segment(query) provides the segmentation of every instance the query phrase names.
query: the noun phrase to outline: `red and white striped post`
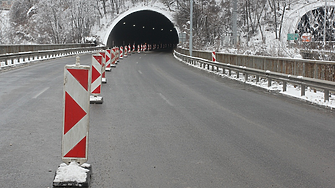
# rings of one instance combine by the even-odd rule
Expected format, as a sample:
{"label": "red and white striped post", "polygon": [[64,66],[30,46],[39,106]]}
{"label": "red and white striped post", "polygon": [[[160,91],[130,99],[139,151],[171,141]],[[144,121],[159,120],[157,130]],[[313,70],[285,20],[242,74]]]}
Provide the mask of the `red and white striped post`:
{"label": "red and white striped post", "polygon": [[102,74],[101,69],[102,71],[102,65],[103,59],[102,55],[98,54],[94,55],[92,55],[92,66],[91,70],[92,74],[91,89],[90,103],[95,103],[102,104],[103,102],[103,97],[100,96],[101,92],[102,78]]}
{"label": "red and white striped post", "polygon": [[79,57],[77,57],[77,63],[74,65],[66,65],[64,73],[63,111],[63,123],[62,146],[62,161],[68,164],[73,161],[82,164],[87,161],[88,145],[89,112],[89,102],[91,86],[91,75],[90,66],[84,66],[79,64]]}
{"label": "red and white striped post", "polygon": [[129,43],[128,48],[128,54],[131,55],[131,47]]}
{"label": "red and white striped post", "polygon": [[120,57],[120,48],[118,47],[116,47],[116,65],[119,61]]}
{"label": "red and white striped post", "polygon": [[216,52],[214,50],[212,53],[212,61],[215,62],[216,62]]}
{"label": "red and white striped post", "polygon": [[133,44],[133,48],[132,52],[135,53],[135,44]]}
{"label": "red and white striped post", "polygon": [[124,57],[127,57],[128,49],[127,51],[127,46],[124,46]]}
{"label": "red and white striped post", "polygon": [[112,50],[111,49],[107,49],[106,52],[106,67],[105,71],[111,71],[111,55],[112,51],[111,53]]}
{"label": "red and white striped post", "polygon": [[138,45],[137,48],[137,52],[140,53],[140,45]]}
{"label": "red and white striped post", "polygon": [[111,53],[111,67],[114,68],[116,67],[115,62],[116,64],[116,48],[114,48],[116,47],[112,48]]}
{"label": "red and white striped post", "polygon": [[121,45],[120,50],[120,54],[119,58],[122,59],[123,57],[123,47]]}
{"label": "red and white striped post", "polygon": [[107,83],[107,79],[105,74],[106,62],[105,64],[106,60],[106,53],[107,52],[103,51],[98,53],[100,53],[100,56],[101,54],[103,58],[102,61],[102,67],[101,71],[102,77],[102,83]]}

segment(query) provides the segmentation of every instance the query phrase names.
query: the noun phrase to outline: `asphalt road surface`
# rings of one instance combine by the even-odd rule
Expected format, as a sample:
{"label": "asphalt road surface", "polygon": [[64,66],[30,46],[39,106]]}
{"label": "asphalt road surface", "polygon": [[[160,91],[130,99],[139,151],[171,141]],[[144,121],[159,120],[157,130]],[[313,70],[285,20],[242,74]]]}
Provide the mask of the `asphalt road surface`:
{"label": "asphalt road surface", "polygon": [[[160,52],[148,52],[139,54],[134,54],[120,61],[116,68],[106,73],[108,82],[102,88],[103,104],[90,105],[90,122],[88,163],[92,165],[93,171],[91,188],[118,188],[193,188],[296,187],[335,187],[335,113],[329,110],[322,109],[296,100],[277,95],[236,82],[221,78],[186,65],[174,59],[172,53]],[[55,172],[61,162],[62,108],[64,64],[75,64],[75,56],[43,61],[29,66],[0,72],[0,188],[24,187],[41,188],[51,187]],[[91,64],[91,54],[81,55],[81,64]]]}

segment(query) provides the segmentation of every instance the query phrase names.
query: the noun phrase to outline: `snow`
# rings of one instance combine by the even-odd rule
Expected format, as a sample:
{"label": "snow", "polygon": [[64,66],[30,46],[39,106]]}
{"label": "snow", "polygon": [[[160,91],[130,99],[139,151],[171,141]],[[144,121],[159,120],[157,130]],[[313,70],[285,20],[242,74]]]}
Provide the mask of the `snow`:
{"label": "snow", "polygon": [[[224,75],[223,71],[220,67],[219,72],[213,71],[211,71],[212,69],[203,68],[196,64],[196,65],[187,64],[187,62],[186,62],[174,55],[176,59],[190,66],[210,72],[221,76],[222,77],[227,78],[245,83],[251,85],[265,89],[270,92],[276,92],[286,96],[294,98],[317,105],[332,109],[335,109],[335,94],[334,94],[329,97],[329,101],[324,101],[324,92],[308,87],[305,91],[305,96],[301,96],[301,88],[292,84],[288,83],[287,86],[286,91],[283,91],[283,87],[282,83],[276,81],[272,81],[270,87],[268,87],[268,80],[263,78],[258,81],[260,82],[256,82],[256,80],[255,76],[249,76],[247,81],[246,82],[244,76],[239,75],[238,79],[236,73],[232,72],[231,76],[228,75],[228,71],[227,69]],[[287,76],[290,77],[290,75]]]}
{"label": "snow", "polygon": [[1,16],[0,24],[1,28],[0,29],[8,28],[10,27],[9,18],[9,11],[7,10],[0,10],[0,18]]}
{"label": "snow", "polygon": [[73,182],[82,183],[86,182],[87,174],[87,173],[89,170],[84,167],[88,167],[91,165],[84,163],[83,165],[79,166],[80,165],[76,162],[72,162],[68,165],[64,163],[60,164],[60,167],[57,169],[56,174],[54,181],[55,182]]}

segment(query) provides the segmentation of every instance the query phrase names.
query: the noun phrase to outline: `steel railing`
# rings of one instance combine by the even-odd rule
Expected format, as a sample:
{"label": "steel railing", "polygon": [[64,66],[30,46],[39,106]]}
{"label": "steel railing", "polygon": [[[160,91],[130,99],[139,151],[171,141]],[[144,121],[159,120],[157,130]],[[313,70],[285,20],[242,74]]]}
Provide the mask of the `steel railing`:
{"label": "steel railing", "polygon": [[291,83],[293,84],[300,85],[301,89],[301,96],[304,96],[305,94],[306,87],[311,87],[325,91],[324,92],[324,101],[329,101],[330,92],[335,92],[335,82],[324,80],[317,79],[294,75],[275,72],[268,70],[264,70],[253,68],[245,67],[247,66],[233,65],[228,63],[216,62],[211,61],[207,59],[196,57],[189,56],[178,52],[174,51],[175,56],[179,58],[189,64],[196,65],[206,69],[212,69],[212,71],[222,71],[223,74],[226,74],[226,70],[228,70],[228,75],[231,76],[232,72],[236,72],[237,78],[239,78],[240,74],[243,74],[245,83],[249,79],[249,75],[252,76],[252,75],[256,77],[256,82],[259,82],[260,78],[266,78],[268,82],[268,87],[270,87],[272,83],[272,79],[283,83],[283,91],[285,92],[287,88],[287,83]]}
{"label": "steel railing", "polygon": [[[220,53],[216,53],[216,58],[218,62],[240,66],[264,70],[268,70],[272,72],[276,72],[280,73],[306,77],[318,79],[322,80],[335,81],[335,62],[331,61],[310,60],[304,59],[298,59],[275,57],[262,56],[244,55],[234,54]],[[212,56],[211,52],[201,51],[193,51],[192,54],[195,57],[211,60]],[[189,55],[188,49],[177,48],[176,51],[185,55]]]}
{"label": "steel railing", "polygon": [[82,48],[69,48],[65,49],[49,50],[38,51],[28,52],[24,52],[8,54],[0,55],[0,70],[20,65],[23,65],[29,63],[33,61],[45,59],[54,58],[67,55],[71,55],[80,53],[84,53],[92,51],[101,50],[107,48],[105,47],[86,47]]}

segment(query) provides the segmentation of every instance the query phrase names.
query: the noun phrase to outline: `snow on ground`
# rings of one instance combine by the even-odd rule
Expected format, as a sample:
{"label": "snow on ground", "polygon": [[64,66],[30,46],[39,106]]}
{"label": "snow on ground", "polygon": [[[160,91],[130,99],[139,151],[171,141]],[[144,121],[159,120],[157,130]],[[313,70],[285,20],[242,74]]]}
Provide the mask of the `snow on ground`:
{"label": "snow on ground", "polygon": [[89,170],[83,167],[88,167],[86,163],[85,163],[81,166],[79,166],[76,162],[72,162],[68,165],[64,163],[62,163],[58,169],[57,168],[56,175],[54,181],[55,182],[74,182],[81,183],[86,182],[87,174],[87,173]]}
{"label": "snow on ground", "polygon": [[223,70],[219,68],[219,72],[215,71],[211,71],[212,69],[208,69],[200,67],[198,63],[198,65],[193,65],[189,64],[176,56],[175,57],[175,58],[184,63],[190,66],[210,72],[221,76],[222,77],[227,78],[238,81],[268,90],[268,91],[281,93],[283,95],[290,97],[296,98],[303,101],[312,103],[312,104],[321,106],[332,109],[335,109],[335,96],[334,92],[329,98],[329,101],[324,102],[324,95],[323,91],[321,91],[315,90],[309,87],[308,86],[305,92],[305,96],[301,96],[301,88],[292,84],[288,83],[286,91],[284,93],[282,83],[273,80],[270,87],[268,87],[268,83],[267,79],[263,78],[258,82],[256,82],[256,80],[255,76],[249,76],[247,81],[245,81],[244,75],[240,75],[238,79],[236,73],[232,72],[231,76],[228,75],[228,70],[226,70],[225,74],[223,74]]}

